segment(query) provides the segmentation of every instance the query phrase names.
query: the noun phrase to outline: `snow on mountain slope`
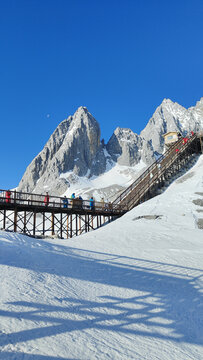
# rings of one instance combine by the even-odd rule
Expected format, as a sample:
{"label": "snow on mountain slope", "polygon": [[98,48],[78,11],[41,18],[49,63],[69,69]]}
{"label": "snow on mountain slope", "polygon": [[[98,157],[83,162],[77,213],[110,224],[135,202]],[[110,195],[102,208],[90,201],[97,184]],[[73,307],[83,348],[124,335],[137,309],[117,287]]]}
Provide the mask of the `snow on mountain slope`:
{"label": "snow on mountain slope", "polygon": [[[164,141],[163,134],[169,131],[177,131],[183,134],[192,130],[196,132],[203,130],[203,98],[201,98],[194,107],[187,109],[169,99],[164,99],[162,103],[157,108],[144,130],[138,135],[128,128],[116,128],[106,145],[103,139],[100,141],[100,128],[99,124],[86,107],[79,107],[74,115],[61,122],[49,139],[41,152],[35,157],[27,168],[18,186],[18,191],[38,193],[43,195],[47,190],[51,194],[60,196],[72,189],[75,190],[78,188],[77,180],[81,183],[82,176],[85,182],[91,180],[104,174],[117,164],[122,165],[131,173],[134,181],[137,172],[136,167],[140,168],[143,163],[147,166],[153,162],[164,150]],[[116,184],[109,182],[110,189],[102,189],[99,185],[99,191],[95,193],[102,197],[112,196],[112,194],[121,189],[116,181]],[[135,176],[132,175],[135,169]],[[90,190],[94,191],[94,187]]]}
{"label": "snow on mountain slope", "polygon": [[164,141],[163,134],[172,131],[176,131],[182,133],[180,134],[188,133],[192,130],[197,132],[203,129],[203,98],[201,98],[199,102],[197,102],[196,106],[191,108],[187,109],[175,102],[175,103],[168,99],[164,99],[160,106],[159,105],[153,115],[144,129],[141,133],[140,136],[148,141],[152,140],[151,141],[152,146],[153,150],[159,153],[163,152]]}
{"label": "snow on mountain slope", "polygon": [[42,240],[0,231],[0,300],[1,304],[0,317],[0,360],[54,360],[58,359],[101,360],[201,360],[203,356],[203,230],[197,227],[203,220],[203,155],[190,171],[176,181],[162,194],[138,206],[121,218],[93,232],[67,240]]}
{"label": "snow on mountain slope", "polygon": [[94,196],[95,200],[100,201],[103,196],[106,202],[111,201],[119,191],[122,191],[128,186],[143,172],[147,165],[141,161],[139,164],[133,167],[124,166],[117,164],[115,164],[111,167],[104,173],[99,176],[95,176],[90,178],[86,177],[82,177],[76,176],[73,172],[69,172],[60,176],[65,179],[71,177],[72,181],[70,186],[64,195],[68,196],[69,198],[74,191],[78,197],[80,194],[84,200],[89,200],[90,196]]}

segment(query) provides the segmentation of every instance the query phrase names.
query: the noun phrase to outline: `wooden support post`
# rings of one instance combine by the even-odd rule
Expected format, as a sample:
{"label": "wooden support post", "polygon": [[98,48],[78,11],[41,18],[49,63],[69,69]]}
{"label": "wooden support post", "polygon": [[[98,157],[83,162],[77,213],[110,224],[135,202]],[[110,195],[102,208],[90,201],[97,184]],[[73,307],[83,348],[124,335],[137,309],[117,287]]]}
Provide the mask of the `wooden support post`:
{"label": "wooden support post", "polygon": [[35,235],[36,227],[36,212],[34,209],[33,216],[33,235]]}
{"label": "wooden support post", "polygon": [[24,223],[23,232],[26,233],[26,211],[24,211]]}
{"label": "wooden support post", "polygon": [[4,211],[3,225],[3,229],[5,230],[6,226],[6,208]]}
{"label": "wooden support post", "polygon": [[18,231],[17,230],[17,208],[15,208],[14,211],[14,232]]}
{"label": "wooden support post", "polygon": [[63,236],[63,215],[61,211],[60,218],[60,238],[64,237]]}
{"label": "wooden support post", "polygon": [[73,234],[72,229],[72,213],[70,216],[70,237],[71,239]]}
{"label": "wooden support post", "polygon": [[51,218],[51,223],[52,235],[55,235],[54,228],[54,214],[52,211]]}
{"label": "wooden support post", "polygon": [[81,230],[81,216],[79,216],[79,233],[80,235],[82,231]]}
{"label": "wooden support post", "polygon": [[88,230],[87,221],[88,221],[87,214],[85,214],[85,232],[89,231]]}
{"label": "wooden support post", "polygon": [[97,229],[99,226],[99,216],[97,214]]}
{"label": "wooden support post", "polygon": [[87,216],[88,220],[88,233],[90,230],[90,225],[89,221],[90,221],[89,217],[89,213]]}
{"label": "wooden support post", "polygon": [[76,233],[76,237],[78,234],[78,230],[77,217],[78,216],[76,213],[75,218],[75,225]]}
{"label": "wooden support post", "polygon": [[91,215],[91,225],[93,229],[93,215]]}
{"label": "wooden support post", "polygon": [[16,189],[14,192],[14,205],[16,202]]}
{"label": "wooden support post", "polygon": [[67,215],[67,240],[69,236],[69,215]]}
{"label": "wooden support post", "polygon": [[44,236],[45,232],[45,213],[43,211],[43,232],[42,232]]}

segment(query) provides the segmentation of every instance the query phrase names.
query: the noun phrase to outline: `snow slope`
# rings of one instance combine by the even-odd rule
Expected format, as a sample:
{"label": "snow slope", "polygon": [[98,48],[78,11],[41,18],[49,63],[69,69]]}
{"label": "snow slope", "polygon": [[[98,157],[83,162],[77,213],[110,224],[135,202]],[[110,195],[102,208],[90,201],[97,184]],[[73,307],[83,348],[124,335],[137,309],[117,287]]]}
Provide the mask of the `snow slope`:
{"label": "snow slope", "polygon": [[203,230],[197,227],[198,219],[203,219],[203,156],[200,156],[197,162],[190,171],[176,181],[162,194],[140,205],[121,218],[93,232],[68,240],[40,240],[17,234],[0,231],[0,360],[54,360],[58,359],[101,360],[203,360]]}
{"label": "snow slope", "polygon": [[61,178],[65,179],[71,176],[72,178],[72,182],[67,190],[62,196],[66,195],[69,199],[74,191],[78,197],[80,194],[84,200],[88,200],[92,195],[96,201],[101,201],[101,198],[104,198],[106,202],[111,201],[117,196],[119,191],[123,191],[127,187],[143,172],[147,165],[140,161],[140,163],[135,166],[131,167],[121,165],[114,163],[107,171],[102,174],[98,176],[94,176],[90,178],[84,177],[80,177],[71,172],[62,175]]}

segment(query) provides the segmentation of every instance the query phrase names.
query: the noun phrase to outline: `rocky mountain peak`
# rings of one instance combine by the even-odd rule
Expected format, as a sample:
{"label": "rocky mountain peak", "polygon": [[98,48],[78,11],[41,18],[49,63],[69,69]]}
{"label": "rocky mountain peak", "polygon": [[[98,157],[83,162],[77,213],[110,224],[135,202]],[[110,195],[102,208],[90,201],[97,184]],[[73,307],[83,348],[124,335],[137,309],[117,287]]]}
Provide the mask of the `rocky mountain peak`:
{"label": "rocky mountain peak", "polygon": [[82,106],[80,107],[76,110],[76,111],[73,116],[73,119],[74,121],[80,119],[84,119],[82,118],[88,119],[88,117],[91,118],[91,114],[89,113],[87,108]]}
{"label": "rocky mountain peak", "polygon": [[81,112],[86,112],[87,114],[88,110],[87,107],[83,106],[80,106],[76,111],[76,113]]}
{"label": "rocky mountain peak", "polygon": [[192,108],[189,109],[191,109],[202,110],[203,112],[203,98],[202,96],[198,102],[197,100],[196,106]]}
{"label": "rocky mountain peak", "polygon": [[42,193],[46,191],[58,195],[65,193],[70,185],[78,182],[80,177],[86,178],[103,174],[108,171],[117,164],[127,167],[132,167],[142,162],[147,165],[154,161],[157,155],[162,154],[164,150],[164,141],[163,134],[169,131],[177,131],[183,134],[192,130],[198,131],[203,129],[203,96],[194,106],[188,109],[166,98],[162,102],[157,108],[145,127],[142,132],[138,135],[128,128],[117,127],[112,135],[106,145],[100,141],[100,127],[98,123],[86,107],[80,106],[75,113],[60,123],[42,150],[31,163],[26,170],[18,188],[19,191]]}
{"label": "rocky mountain peak", "polygon": [[51,136],[44,148],[32,162],[27,169],[19,185],[19,190],[31,192],[44,192],[45,190],[49,190],[55,189],[55,193],[60,192],[64,192],[69,183],[64,174],[68,172],[73,171],[76,175],[83,176],[91,169],[92,163],[100,147],[100,128],[98,123],[95,118],[91,115],[85,107],[79,107],[73,116],[70,116],[60,124]]}
{"label": "rocky mountain peak", "polygon": [[172,100],[167,98],[164,98],[161,104],[162,105],[170,105],[174,104]]}
{"label": "rocky mountain peak", "polygon": [[198,102],[197,100],[197,105],[199,103],[203,103],[203,98],[202,96]]}
{"label": "rocky mountain peak", "polygon": [[[85,133],[87,133],[87,135],[89,139],[91,144],[95,143],[97,147],[100,143],[100,128],[99,124],[86,107],[79,107],[75,113],[72,118],[72,125],[70,129],[71,130],[71,134],[75,136],[76,133],[80,135],[80,136]],[[96,135],[96,139],[94,139],[95,134]]]}

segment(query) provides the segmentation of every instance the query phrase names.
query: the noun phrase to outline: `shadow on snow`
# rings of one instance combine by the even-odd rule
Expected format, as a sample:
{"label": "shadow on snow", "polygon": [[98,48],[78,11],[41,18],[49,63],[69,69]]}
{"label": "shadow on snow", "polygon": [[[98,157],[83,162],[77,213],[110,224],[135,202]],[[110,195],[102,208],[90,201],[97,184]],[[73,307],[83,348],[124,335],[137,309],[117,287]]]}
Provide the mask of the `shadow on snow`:
{"label": "shadow on snow", "polygon": [[12,352],[5,351],[1,351],[0,354],[0,360],[6,360],[10,359],[15,360],[61,360],[76,360],[74,359],[68,358],[64,358],[52,356],[41,355],[37,355],[24,353],[12,351]]}
{"label": "shadow on snow", "polygon": [[[203,341],[203,315],[201,285],[201,270],[193,268],[134,258],[84,250],[45,243],[42,248],[37,248],[37,243],[33,241],[33,248],[28,247],[27,255],[21,253],[20,247],[11,246],[17,252],[12,257],[0,256],[0,263],[8,265],[60,276],[113,286],[124,289],[130,289],[135,291],[135,296],[130,297],[120,296],[114,297],[106,295],[98,297],[97,301],[88,301],[84,299],[66,298],[59,299],[58,306],[22,301],[10,303],[17,308],[15,311],[1,310],[0,316],[19,319],[19,318],[43,323],[40,327],[14,332],[8,335],[0,334],[0,346],[52,336],[77,330],[94,329],[145,337],[150,337],[179,342],[184,342],[201,345]],[[29,355],[27,359],[47,359],[45,357]],[[104,292],[109,291],[104,288]],[[79,320],[75,320],[78,316]]]}

